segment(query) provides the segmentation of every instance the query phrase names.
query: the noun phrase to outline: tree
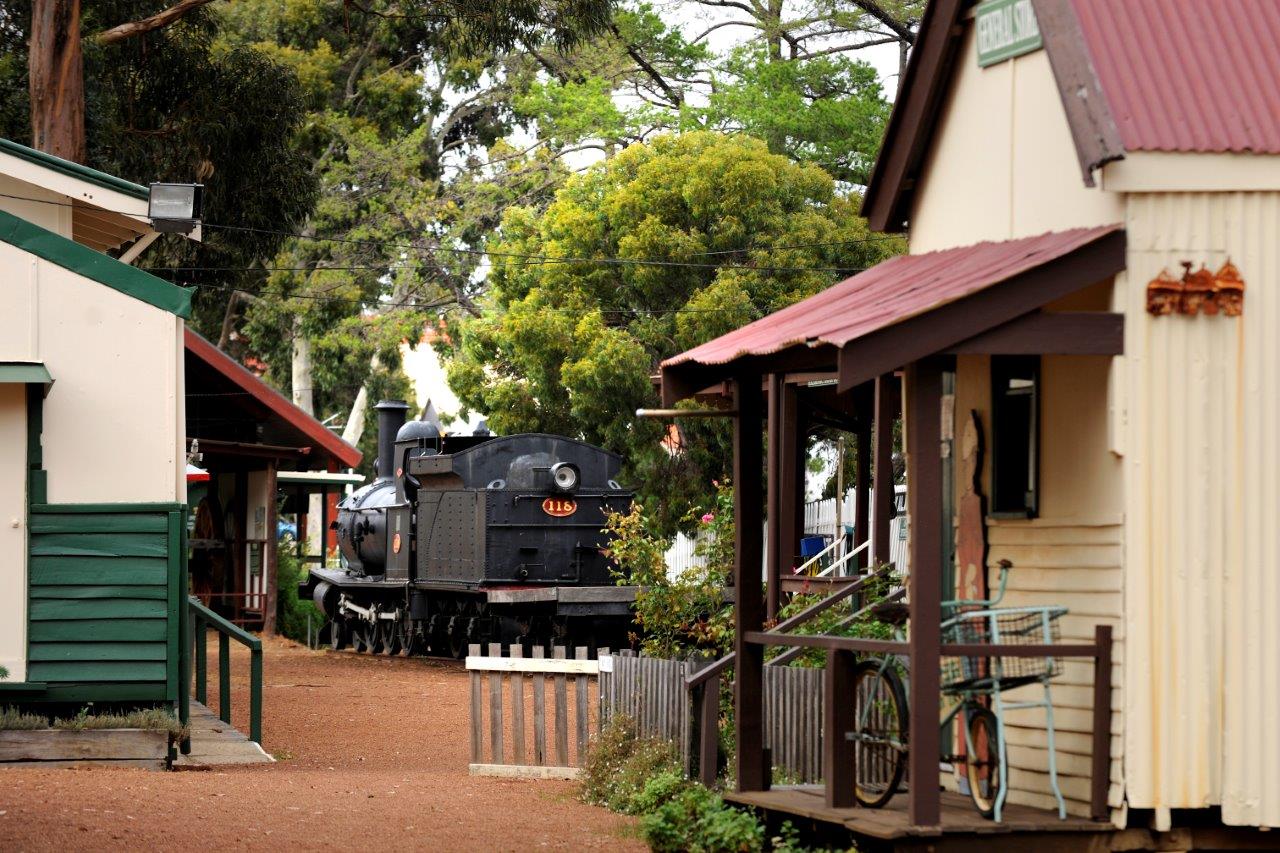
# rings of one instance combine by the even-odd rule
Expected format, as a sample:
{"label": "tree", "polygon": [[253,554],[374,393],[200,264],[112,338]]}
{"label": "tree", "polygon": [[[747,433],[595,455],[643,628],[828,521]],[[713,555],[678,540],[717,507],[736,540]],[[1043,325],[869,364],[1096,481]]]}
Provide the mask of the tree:
{"label": "tree", "polygon": [[833,178],[816,166],[796,164],[749,137],[696,132],[636,144],[567,182],[544,213],[523,207],[510,210],[491,248],[492,267],[482,317],[453,323],[448,378],[465,405],[487,413],[496,432],[542,431],[577,436],[623,454],[650,513],[668,531],[681,520],[678,506],[707,502],[712,480],[727,474],[728,426],[713,420],[681,422],[684,448],[673,456],[663,444],[665,425],[635,418],[634,411],[658,401],[649,377],[662,359],[795,302],[901,249],[898,240],[870,235],[856,212],[858,199],[837,194]]}

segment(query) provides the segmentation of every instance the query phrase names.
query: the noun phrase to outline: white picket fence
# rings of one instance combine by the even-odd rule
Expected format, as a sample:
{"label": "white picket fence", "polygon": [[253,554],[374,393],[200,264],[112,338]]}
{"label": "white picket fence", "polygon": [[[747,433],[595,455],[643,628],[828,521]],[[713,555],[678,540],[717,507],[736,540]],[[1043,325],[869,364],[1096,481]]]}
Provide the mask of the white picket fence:
{"label": "white picket fence", "polygon": [[[907,562],[905,487],[897,486],[896,491],[897,512],[890,522],[890,560],[900,572],[905,573]],[[804,535],[820,535],[833,536],[836,532],[836,502],[835,497],[806,503],[804,513]],[[683,534],[678,534],[665,555],[669,575],[673,577],[683,571],[703,564],[706,560],[696,554],[697,539]],[[854,491],[850,490],[845,496],[841,514],[841,523],[851,525],[854,519],[855,501]],[[874,505],[871,522],[874,526]],[[762,578],[765,569],[762,563]],[[762,538],[768,534],[762,531]]]}

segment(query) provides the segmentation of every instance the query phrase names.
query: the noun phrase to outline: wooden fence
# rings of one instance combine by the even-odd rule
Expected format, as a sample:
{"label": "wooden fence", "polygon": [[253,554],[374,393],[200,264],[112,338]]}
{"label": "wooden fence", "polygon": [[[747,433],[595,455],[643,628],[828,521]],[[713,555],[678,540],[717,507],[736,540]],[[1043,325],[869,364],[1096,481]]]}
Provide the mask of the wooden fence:
{"label": "wooden fence", "polygon": [[[488,645],[488,656],[481,656],[482,646],[472,644],[466,664],[471,677],[471,774],[542,778],[575,778],[585,758],[590,735],[614,717],[624,716],[634,722],[638,736],[670,741],[692,776],[701,762],[715,762],[719,736],[695,731],[694,703],[703,700],[696,690],[692,695],[685,682],[707,663],[635,656],[629,649],[616,655],[602,648],[596,661],[588,659],[586,649],[578,649],[570,660],[564,648],[556,648],[548,659],[540,648],[525,658],[519,646],[512,646],[505,657],[499,644]],[[823,669],[767,665],[764,679],[766,740],[779,781],[806,783],[820,781],[822,772]],[[718,706],[718,679],[706,701]]]}
{"label": "wooden fence", "polygon": [[[489,656],[481,656],[481,645],[472,644],[466,664],[471,680],[471,774],[476,775],[574,779],[586,755],[595,703],[591,700],[591,686],[599,671],[599,661],[588,660],[586,648],[576,649],[575,659],[567,659],[564,647],[554,648],[552,658],[546,658],[542,649],[535,647],[530,658],[524,658],[521,647],[514,644],[503,658],[501,644],[489,644]],[[546,693],[548,676],[552,681],[551,751],[547,747],[548,723]],[[574,703],[569,702],[569,683],[573,686]],[[601,650],[601,655],[607,657],[609,650]]]}

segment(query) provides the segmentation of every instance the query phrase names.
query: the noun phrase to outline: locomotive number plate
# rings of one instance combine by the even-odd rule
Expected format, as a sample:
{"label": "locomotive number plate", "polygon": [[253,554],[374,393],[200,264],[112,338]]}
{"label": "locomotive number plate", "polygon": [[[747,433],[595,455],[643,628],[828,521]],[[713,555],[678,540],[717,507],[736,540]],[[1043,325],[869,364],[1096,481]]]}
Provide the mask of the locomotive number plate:
{"label": "locomotive number plate", "polygon": [[548,497],[543,501],[542,506],[543,511],[550,516],[563,518],[573,515],[576,511],[577,507],[576,503],[573,499],[564,498]]}

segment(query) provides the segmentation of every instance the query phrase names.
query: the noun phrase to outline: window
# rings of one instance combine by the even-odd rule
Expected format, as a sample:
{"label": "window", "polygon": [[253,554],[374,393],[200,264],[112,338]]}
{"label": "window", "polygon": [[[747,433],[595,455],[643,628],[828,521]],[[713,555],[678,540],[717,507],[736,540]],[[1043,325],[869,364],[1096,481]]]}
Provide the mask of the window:
{"label": "window", "polygon": [[1038,510],[1039,411],[1040,361],[1038,356],[992,357],[992,480],[991,515],[1002,517],[1034,517]]}

